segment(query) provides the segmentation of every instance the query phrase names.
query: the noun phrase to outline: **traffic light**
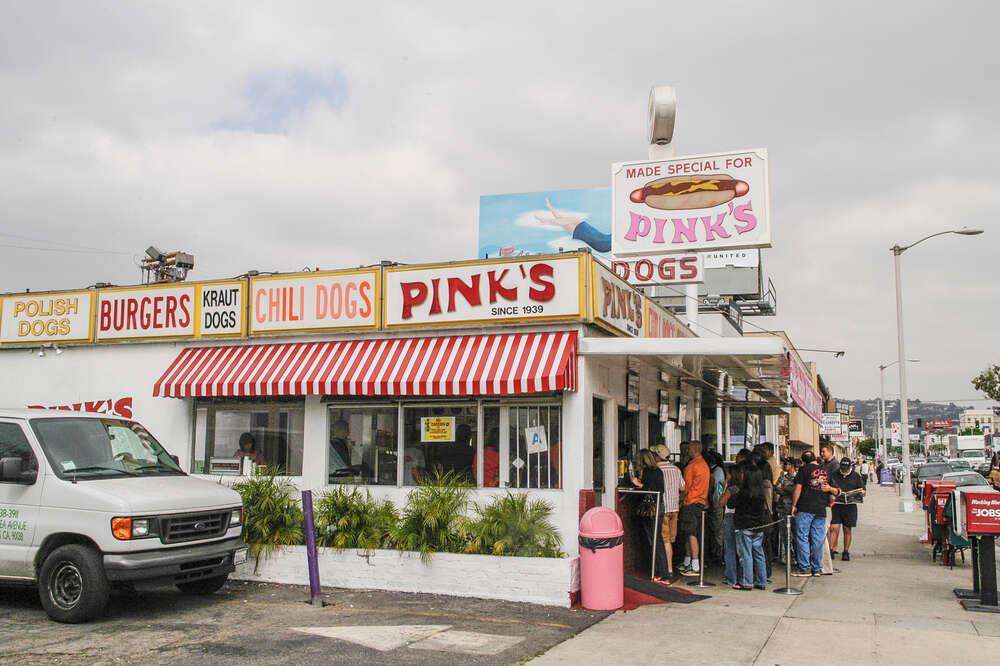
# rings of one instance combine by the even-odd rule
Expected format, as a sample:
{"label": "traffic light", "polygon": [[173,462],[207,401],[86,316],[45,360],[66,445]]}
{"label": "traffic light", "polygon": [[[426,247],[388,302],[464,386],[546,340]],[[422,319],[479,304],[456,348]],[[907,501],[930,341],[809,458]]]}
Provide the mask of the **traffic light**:
{"label": "traffic light", "polygon": [[916,420],[916,424],[917,428],[922,428],[923,424],[923,419],[921,418],[917,418]]}

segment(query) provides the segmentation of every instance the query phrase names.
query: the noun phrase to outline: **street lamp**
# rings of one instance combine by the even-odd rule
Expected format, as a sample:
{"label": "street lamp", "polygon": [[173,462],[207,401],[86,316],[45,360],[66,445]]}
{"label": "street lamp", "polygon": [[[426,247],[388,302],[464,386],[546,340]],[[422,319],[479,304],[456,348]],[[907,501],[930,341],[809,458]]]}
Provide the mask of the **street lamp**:
{"label": "street lamp", "polygon": [[953,233],[961,235],[975,235],[982,234],[984,230],[963,228],[956,230],[950,230],[934,233],[906,246],[895,245],[889,249],[894,254],[894,264],[897,322],[898,354],[900,401],[901,412],[900,417],[901,425],[903,464],[903,494],[900,501],[900,510],[906,512],[913,511],[913,504],[907,493],[910,487],[910,467],[909,444],[908,409],[904,339],[900,265],[900,255],[907,250],[933,237]]}
{"label": "street lamp", "polygon": [[[889,367],[898,363],[900,361],[896,360],[889,363],[879,365],[880,375],[880,394],[879,427],[881,450],[881,455],[884,460],[887,456],[887,447],[885,439],[886,414],[885,409],[884,378],[884,370]],[[919,362],[919,359],[907,359],[908,362]]]}

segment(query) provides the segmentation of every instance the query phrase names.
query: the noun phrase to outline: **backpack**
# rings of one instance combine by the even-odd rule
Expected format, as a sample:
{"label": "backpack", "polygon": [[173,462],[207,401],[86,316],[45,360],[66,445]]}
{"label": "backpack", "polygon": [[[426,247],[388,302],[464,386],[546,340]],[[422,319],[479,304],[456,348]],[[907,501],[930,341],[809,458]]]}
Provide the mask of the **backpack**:
{"label": "backpack", "polygon": [[723,474],[723,481],[718,481],[713,473],[717,469],[722,469],[722,466],[717,465],[710,470],[710,475],[709,500],[712,507],[718,506],[718,503],[723,493],[724,487],[724,471]]}

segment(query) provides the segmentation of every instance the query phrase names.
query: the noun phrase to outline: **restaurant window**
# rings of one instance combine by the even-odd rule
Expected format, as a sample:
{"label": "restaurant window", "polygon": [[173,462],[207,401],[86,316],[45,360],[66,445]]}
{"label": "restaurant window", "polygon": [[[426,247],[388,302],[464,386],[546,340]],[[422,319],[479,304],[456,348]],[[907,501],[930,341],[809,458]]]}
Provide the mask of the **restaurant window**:
{"label": "restaurant window", "polygon": [[195,457],[192,468],[194,473],[212,474],[224,469],[232,469],[228,462],[248,458],[255,464],[279,468],[287,475],[298,476],[302,475],[304,402],[301,398],[229,401],[197,401],[195,409]]}
{"label": "restaurant window", "polygon": [[330,406],[329,411],[328,479],[330,484],[347,483],[358,483],[374,485],[395,485],[397,476],[398,411],[396,406],[362,406],[334,407]]}
{"label": "restaurant window", "polygon": [[648,415],[648,431],[647,435],[648,445],[647,449],[657,445],[665,444],[663,434],[663,424],[660,422],[658,413],[649,412]]}
{"label": "restaurant window", "polygon": [[533,405],[491,406],[484,408],[484,462],[481,483],[483,487],[538,488],[544,489],[561,487],[561,407],[557,405]]}
{"label": "restaurant window", "polygon": [[475,477],[477,434],[477,406],[471,405],[404,406],[403,486],[416,485],[431,472],[453,473],[472,483]]}

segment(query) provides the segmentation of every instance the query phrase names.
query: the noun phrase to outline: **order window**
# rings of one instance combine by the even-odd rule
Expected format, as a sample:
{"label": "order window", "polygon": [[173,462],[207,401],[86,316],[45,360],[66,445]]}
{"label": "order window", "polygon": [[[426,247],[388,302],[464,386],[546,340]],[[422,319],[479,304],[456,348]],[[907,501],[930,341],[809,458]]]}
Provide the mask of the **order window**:
{"label": "order window", "polygon": [[300,398],[283,400],[265,400],[249,402],[215,401],[197,401],[195,408],[195,457],[192,468],[193,472],[211,474],[231,470],[230,461],[249,458],[254,464],[278,468],[291,477],[302,475],[303,452],[304,401]]}

